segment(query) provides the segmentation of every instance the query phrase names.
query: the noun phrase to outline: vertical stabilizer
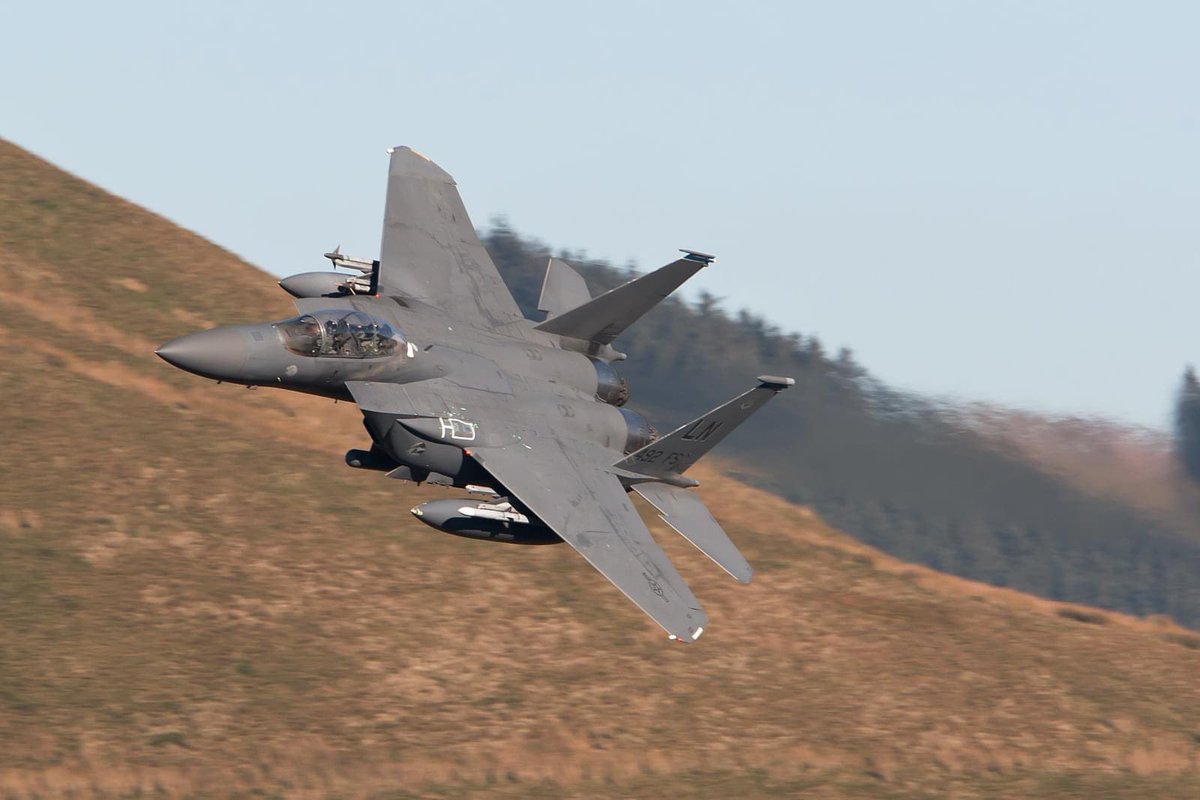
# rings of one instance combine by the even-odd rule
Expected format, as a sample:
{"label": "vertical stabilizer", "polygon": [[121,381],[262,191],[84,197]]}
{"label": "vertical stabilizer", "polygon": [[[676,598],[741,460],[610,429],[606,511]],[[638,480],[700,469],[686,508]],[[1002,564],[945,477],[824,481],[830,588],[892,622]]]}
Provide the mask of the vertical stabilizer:
{"label": "vertical stabilizer", "polygon": [[547,267],[538,305],[538,310],[546,313],[549,319],[589,302],[592,298],[583,277],[565,261],[557,258],[550,258]]}

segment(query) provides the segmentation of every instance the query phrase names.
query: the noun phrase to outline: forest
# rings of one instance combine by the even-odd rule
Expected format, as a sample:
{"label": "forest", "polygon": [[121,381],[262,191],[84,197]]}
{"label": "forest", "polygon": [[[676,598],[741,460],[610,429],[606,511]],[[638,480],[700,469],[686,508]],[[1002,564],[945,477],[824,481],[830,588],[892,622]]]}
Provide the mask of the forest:
{"label": "forest", "polygon": [[[669,430],[749,387],[757,374],[794,376],[798,385],[729,439],[720,452],[737,461],[738,476],[816,510],[831,524],[889,553],[955,574],[1056,599],[1097,605],[1140,615],[1165,614],[1188,626],[1200,626],[1200,527],[1183,518],[1161,518],[1107,496],[1084,491],[982,435],[953,407],[891,388],[875,378],[847,350],[827,354],[816,334],[786,331],[747,311],[728,312],[715,297],[703,294],[693,303],[670,297],[614,343],[629,359],[616,365],[631,385],[630,406],[648,414],[660,430]],[[558,255],[579,268],[594,295],[626,281],[635,273],[568,251],[556,251],[495,219],[483,240],[527,317],[541,319],[536,306],[548,257]]]}
{"label": "forest", "polygon": [[1190,481],[1200,485],[1200,381],[1193,367],[1189,366],[1186,370],[1178,392],[1175,409],[1175,454],[1184,473]]}

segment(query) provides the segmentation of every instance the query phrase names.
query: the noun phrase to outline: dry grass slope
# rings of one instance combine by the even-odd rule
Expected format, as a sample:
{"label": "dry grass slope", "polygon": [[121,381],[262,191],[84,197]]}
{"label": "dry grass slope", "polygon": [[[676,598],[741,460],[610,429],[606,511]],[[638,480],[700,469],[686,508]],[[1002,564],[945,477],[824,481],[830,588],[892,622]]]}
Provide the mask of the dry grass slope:
{"label": "dry grass slope", "polygon": [[809,512],[704,469],[702,493],[759,570],[753,585],[740,587],[660,524],[653,528],[711,613],[711,631],[694,647],[675,646],[567,548],[507,548],[440,536],[408,518],[407,508],[433,493],[346,470],[340,453],[365,441],[353,407],[203,382],[156,362],[153,344],[198,325],[286,315],[290,307],[269,277],[195,236],[0,141],[0,333],[8,346],[0,365],[0,430],[0,797],[660,797],[1200,797],[1200,638],[1169,623],[1051,603],[902,564],[829,529]]}

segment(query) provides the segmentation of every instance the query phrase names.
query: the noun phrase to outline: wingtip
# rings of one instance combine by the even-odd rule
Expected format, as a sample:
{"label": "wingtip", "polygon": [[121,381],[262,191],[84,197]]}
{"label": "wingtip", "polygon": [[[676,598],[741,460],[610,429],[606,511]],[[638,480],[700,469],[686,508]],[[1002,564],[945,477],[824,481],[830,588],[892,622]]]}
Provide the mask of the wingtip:
{"label": "wingtip", "polygon": [[782,389],[795,385],[795,379],[790,377],[783,377],[768,375],[761,375],[756,378],[764,387]]}
{"label": "wingtip", "polygon": [[454,184],[453,177],[429,157],[409,146],[399,145],[387,149],[390,159],[390,173],[394,175],[408,175],[437,180]]}
{"label": "wingtip", "polygon": [[432,163],[432,159],[419,151],[409,146],[403,145],[397,145],[386,149],[387,154],[392,155],[399,152],[403,155],[410,154],[416,156],[425,161]]}
{"label": "wingtip", "polygon": [[682,636],[672,633],[667,634],[670,641],[676,641],[682,643],[692,643],[699,639],[704,632],[704,626],[701,625],[694,628],[689,628],[688,633]]}
{"label": "wingtip", "polygon": [[668,629],[668,640],[686,644],[696,642],[705,631],[705,627],[709,622],[708,617],[702,609],[694,608],[692,613],[688,614],[686,621],[680,623],[681,627],[675,627],[675,633]]}
{"label": "wingtip", "polygon": [[711,254],[701,252],[688,249],[680,248],[679,251],[685,254],[684,259],[687,260],[699,262],[706,266],[716,260],[716,256]]}

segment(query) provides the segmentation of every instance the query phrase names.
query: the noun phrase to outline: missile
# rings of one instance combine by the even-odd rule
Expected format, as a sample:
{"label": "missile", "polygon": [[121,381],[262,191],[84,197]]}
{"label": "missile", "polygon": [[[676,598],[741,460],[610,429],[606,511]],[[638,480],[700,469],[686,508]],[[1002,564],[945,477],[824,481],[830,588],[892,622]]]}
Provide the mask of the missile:
{"label": "missile", "polygon": [[339,244],[333,251],[325,253],[324,257],[330,260],[335,268],[343,268],[354,269],[364,273],[371,273],[374,269],[378,267],[379,262],[375,260],[348,256],[341,253]]}
{"label": "missile", "polygon": [[411,513],[420,521],[440,531],[468,538],[516,544],[532,545],[555,544],[562,541],[554,532],[539,521],[532,520],[505,501],[495,502],[484,502],[471,498],[460,498],[429,501],[412,509]]}

